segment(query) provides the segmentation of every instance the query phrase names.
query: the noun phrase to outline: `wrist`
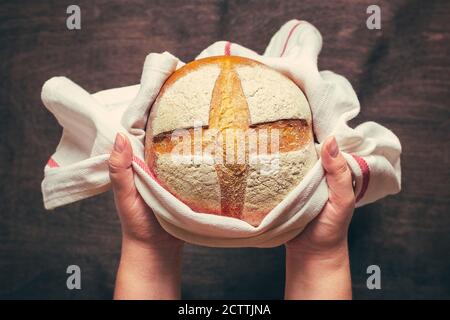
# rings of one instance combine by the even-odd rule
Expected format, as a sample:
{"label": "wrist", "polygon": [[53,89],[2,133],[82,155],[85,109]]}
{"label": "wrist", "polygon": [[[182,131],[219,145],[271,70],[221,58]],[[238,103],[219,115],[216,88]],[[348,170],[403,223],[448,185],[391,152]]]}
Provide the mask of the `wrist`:
{"label": "wrist", "polygon": [[347,238],[343,239],[343,240],[328,246],[307,246],[309,245],[294,246],[286,245],[286,258],[296,260],[309,261],[317,263],[327,263],[331,265],[340,263],[348,260],[348,251]]}
{"label": "wrist", "polygon": [[178,299],[180,295],[181,269],[182,259],[182,244],[174,246],[160,246],[158,247],[137,241],[124,237],[122,243],[121,257],[117,274],[115,296],[116,299]]}
{"label": "wrist", "polygon": [[286,262],[287,266],[309,276],[311,280],[315,280],[317,278],[322,278],[326,276],[345,269],[349,269],[349,257],[347,244],[345,244],[328,251],[314,251],[316,252],[288,248],[286,251]]}
{"label": "wrist", "polygon": [[305,250],[301,250],[297,248],[286,248],[286,299],[351,299],[351,281],[349,257],[347,243],[335,247],[334,250],[323,250],[317,251]]}
{"label": "wrist", "polygon": [[183,242],[179,241],[167,243],[163,243],[151,244],[147,242],[140,241],[129,237],[123,236],[122,240],[121,253],[121,259],[132,260],[137,263],[159,262],[165,262],[176,261],[180,259],[182,254]]}

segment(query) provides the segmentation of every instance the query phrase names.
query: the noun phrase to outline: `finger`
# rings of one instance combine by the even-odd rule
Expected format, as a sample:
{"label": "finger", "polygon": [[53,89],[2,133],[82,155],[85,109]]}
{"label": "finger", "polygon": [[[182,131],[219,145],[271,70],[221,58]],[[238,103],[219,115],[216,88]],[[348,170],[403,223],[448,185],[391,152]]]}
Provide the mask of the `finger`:
{"label": "finger", "polygon": [[321,154],[322,163],[323,167],[326,172],[326,178],[330,193],[329,199],[332,204],[337,204],[341,206],[348,207],[354,205],[354,196],[351,172],[344,157],[340,151],[335,138],[331,137],[326,139],[322,147]]}
{"label": "finger", "polygon": [[131,166],[132,162],[132,150],[131,145],[125,135],[118,133],[115,140],[114,146],[109,159],[109,173],[113,189],[116,197],[120,198],[124,198],[130,195],[135,189],[133,175],[133,171]]}

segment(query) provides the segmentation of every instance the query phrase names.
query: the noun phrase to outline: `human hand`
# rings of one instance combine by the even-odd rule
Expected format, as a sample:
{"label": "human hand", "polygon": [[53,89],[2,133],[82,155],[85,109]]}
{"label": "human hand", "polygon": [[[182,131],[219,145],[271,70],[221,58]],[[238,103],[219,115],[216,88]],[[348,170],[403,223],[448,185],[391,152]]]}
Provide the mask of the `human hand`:
{"label": "human hand", "polygon": [[115,298],[120,299],[166,299],[179,298],[180,284],[181,257],[183,242],[169,234],[160,226],[151,209],[145,202],[135,187],[132,166],[132,151],[131,144],[125,136],[119,133],[116,137],[114,147],[109,160],[109,169],[116,207],[122,225],[122,247],[121,258],[116,283]]}
{"label": "human hand", "polygon": [[351,220],[355,205],[355,200],[351,172],[347,165],[346,160],[340,152],[334,137],[326,140],[322,146],[321,155],[322,164],[326,173],[326,179],[329,191],[329,198],[321,212],[305,229],[301,234],[286,244],[286,279],[285,298],[290,299],[348,299],[352,297],[351,288],[351,280],[347,241],[348,228]]}
{"label": "human hand", "polygon": [[322,146],[321,155],[322,164],[326,173],[326,179],[329,191],[329,198],[321,212],[314,220],[310,222],[303,232],[298,236],[286,244],[287,250],[297,251],[303,254],[328,255],[347,245],[347,238],[348,230],[355,206],[355,198],[353,189],[352,176],[345,159],[339,150],[336,141],[334,137],[327,139]]}

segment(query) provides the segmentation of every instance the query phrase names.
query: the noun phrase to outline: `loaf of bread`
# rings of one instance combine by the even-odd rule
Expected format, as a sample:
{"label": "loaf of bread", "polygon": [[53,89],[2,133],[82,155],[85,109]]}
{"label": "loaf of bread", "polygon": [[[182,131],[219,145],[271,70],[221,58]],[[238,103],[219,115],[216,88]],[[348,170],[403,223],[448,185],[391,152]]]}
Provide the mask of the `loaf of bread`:
{"label": "loaf of bread", "polygon": [[233,56],[218,56],[198,60],[187,64],[175,72],[167,79],[151,109],[146,131],[145,160],[161,185],[193,210],[200,213],[221,215],[241,219],[255,226],[259,225],[264,217],[296,187],[317,160],[314,144],[311,113],[307,99],[298,86],[284,75],[258,62],[245,58]]}

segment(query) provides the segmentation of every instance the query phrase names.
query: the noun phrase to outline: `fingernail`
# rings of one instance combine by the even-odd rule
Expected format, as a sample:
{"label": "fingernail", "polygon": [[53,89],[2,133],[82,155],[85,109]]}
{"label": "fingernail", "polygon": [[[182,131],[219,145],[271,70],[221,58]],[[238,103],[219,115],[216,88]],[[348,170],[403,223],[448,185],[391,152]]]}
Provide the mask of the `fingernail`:
{"label": "fingernail", "polygon": [[328,148],[328,152],[330,155],[330,156],[334,158],[337,157],[337,156],[339,152],[339,148],[337,144],[336,139],[333,137],[330,143]]}
{"label": "fingernail", "polygon": [[114,146],[114,150],[120,153],[122,152],[125,146],[126,141],[125,140],[124,136],[120,133],[119,132],[116,136]]}

